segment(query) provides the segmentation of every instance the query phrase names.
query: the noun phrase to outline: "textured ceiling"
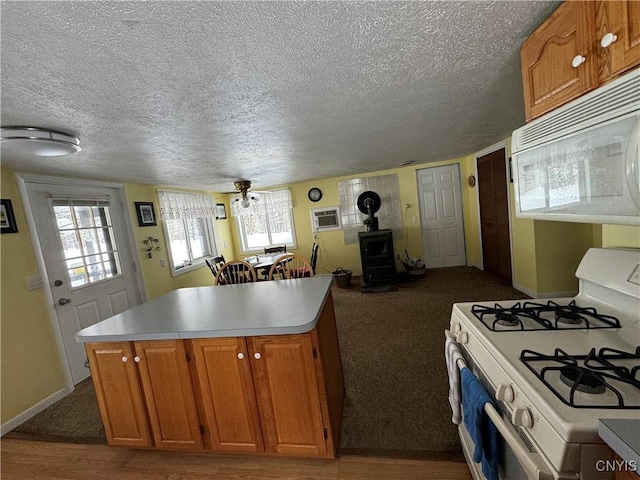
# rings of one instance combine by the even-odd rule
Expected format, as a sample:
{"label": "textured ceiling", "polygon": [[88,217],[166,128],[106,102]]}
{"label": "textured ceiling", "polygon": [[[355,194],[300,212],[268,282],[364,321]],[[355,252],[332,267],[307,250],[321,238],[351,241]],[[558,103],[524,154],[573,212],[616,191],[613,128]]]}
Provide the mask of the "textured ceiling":
{"label": "textured ceiling", "polygon": [[505,138],[524,122],[519,50],[521,43],[560,3],[547,1],[425,2],[239,2],[1,1],[1,125],[20,125],[59,129],[80,136],[82,152],[63,157],[35,157],[2,150],[2,165],[16,170],[224,191],[232,189],[232,180],[249,179],[255,188],[398,167],[403,161],[429,162],[468,155]]}

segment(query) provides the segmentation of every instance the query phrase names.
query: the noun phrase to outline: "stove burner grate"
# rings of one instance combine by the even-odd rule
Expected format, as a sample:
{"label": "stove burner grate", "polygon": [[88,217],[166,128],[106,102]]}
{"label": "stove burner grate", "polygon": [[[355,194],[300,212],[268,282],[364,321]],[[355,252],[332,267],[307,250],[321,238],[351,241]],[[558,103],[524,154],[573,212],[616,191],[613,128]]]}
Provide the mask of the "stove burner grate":
{"label": "stove burner grate", "polygon": [[[476,304],[472,306],[472,313],[488,328],[493,331],[522,331],[526,329],[523,320],[530,320],[541,324],[542,329],[550,328],[551,324],[545,319],[541,319],[537,318],[534,312],[529,309],[522,308],[520,301],[510,307],[504,307],[497,303],[492,307],[485,306]],[[498,328],[500,327],[508,327],[506,328]]]}
{"label": "stove burner grate", "polygon": [[[548,355],[526,349],[521,352],[520,359],[534,375],[546,385],[556,397],[569,406],[577,408],[640,409],[640,382],[637,377],[640,366],[640,346],[633,352],[627,352],[605,347],[596,352],[595,347],[586,355],[570,355],[557,347],[552,355]],[[559,378],[561,383],[569,387],[568,392],[552,384],[554,378]],[[598,402],[599,394],[611,392],[606,401]],[[585,397],[577,397],[576,392],[591,394],[588,401]],[[614,397],[616,404],[605,403]],[[625,398],[620,391],[625,392]]]}
{"label": "stove burner grate", "polygon": [[495,332],[541,330],[615,328],[621,328],[620,321],[615,317],[598,313],[595,308],[577,306],[574,299],[564,306],[553,301],[549,301],[545,304],[528,301],[523,303],[519,302],[510,307],[504,307],[496,302],[493,307],[477,304],[472,305],[471,311],[486,327]]}

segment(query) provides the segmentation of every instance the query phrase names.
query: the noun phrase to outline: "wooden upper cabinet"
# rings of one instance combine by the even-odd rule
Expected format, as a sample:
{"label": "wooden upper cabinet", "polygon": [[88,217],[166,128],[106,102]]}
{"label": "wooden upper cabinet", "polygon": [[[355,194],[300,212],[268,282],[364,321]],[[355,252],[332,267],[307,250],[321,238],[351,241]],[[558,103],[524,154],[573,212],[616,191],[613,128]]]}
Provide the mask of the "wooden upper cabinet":
{"label": "wooden upper cabinet", "polygon": [[640,64],[640,1],[599,1],[597,5],[597,47],[600,51],[601,57],[601,67],[599,71],[599,77],[600,83],[604,83],[613,77]]}
{"label": "wooden upper cabinet", "polygon": [[315,361],[316,353],[311,334],[253,337],[248,338],[252,372],[261,420],[266,452],[305,456],[328,456],[325,440],[326,431],[323,422]]}
{"label": "wooden upper cabinet", "polygon": [[593,39],[595,38],[595,2],[566,1],[526,40],[521,49],[521,57],[526,121],[528,121],[573,99],[594,88],[597,84],[597,64]]}
{"label": "wooden upper cabinet", "polygon": [[137,447],[148,447],[153,445],[152,439],[147,419],[142,390],[138,378],[137,369],[131,344],[128,342],[108,343],[86,343],[85,348],[90,365],[92,378],[108,444],[113,445]]}
{"label": "wooden upper cabinet", "polygon": [[194,450],[203,448],[201,433],[185,349],[182,340],[173,340],[161,341],[155,340],[134,342],[137,357],[135,361],[139,368],[139,372],[156,447],[170,449],[185,449]]}
{"label": "wooden upper cabinet", "polygon": [[242,336],[232,338],[212,338],[191,340],[197,367],[197,374],[203,400],[202,404],[206,418],[206,422],[211,439],[211,449],[215,451],[242,452],[260,452],[264,450],[252,377],[246,343]]}

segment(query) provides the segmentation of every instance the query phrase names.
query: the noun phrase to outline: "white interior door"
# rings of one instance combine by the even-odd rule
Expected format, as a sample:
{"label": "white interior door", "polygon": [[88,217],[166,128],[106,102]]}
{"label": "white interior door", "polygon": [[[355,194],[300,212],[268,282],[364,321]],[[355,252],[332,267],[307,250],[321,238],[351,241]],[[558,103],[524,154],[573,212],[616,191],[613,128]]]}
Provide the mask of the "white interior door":
{"label": "white interior door", "polygon": [[89,186],[59,185],[26,182],[26,188],[46,271],[45,277],[49,282],[62,341],[74,385],[90,375],[90,371],[85,366],[86,355],[82,344],[75,341],[75,332],[139,304],[142,298],[136,277],[134,259],[127,236],[127,226],[124,214],[124,203],[119,188]]}
{"label": "white interior door", "polygon": [[424,260],[426,268],[433,268],[466,265],[466,258],[461,194],[459,168],[456,164],[446,166],[421,169],[417,171],[418,191],[420,202],[421,222]]}

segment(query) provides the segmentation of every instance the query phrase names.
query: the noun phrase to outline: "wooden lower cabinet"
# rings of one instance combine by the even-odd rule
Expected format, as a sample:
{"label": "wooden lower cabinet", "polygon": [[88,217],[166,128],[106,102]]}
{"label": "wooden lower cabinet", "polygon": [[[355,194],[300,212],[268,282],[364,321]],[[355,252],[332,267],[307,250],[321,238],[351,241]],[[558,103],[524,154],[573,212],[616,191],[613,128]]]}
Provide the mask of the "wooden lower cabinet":
{"label": "wooden lower cabinet", "polygon": [[86,343],[85,347],[89,360],[94,385],[108,443],[112,445],[197,450],[203,447],[196,406],[190,379],[185,349],[181,340],[110,343]]}
{"label": "wooden lower cabinet", "polygon": [[321,410],[319,390],[314,357],[317,358],[317,349],[312,343],[311,334],[297,335],[257,337],[249,338],[250,346],[251,362],[266,451],[280,454],[311,456],[326,456],[325,438],[329,431],[324,425]]}
{"label": "wooden lower cabinet", "polygon": [[264,452],[263,442],[246,341],[242,336],[233,338],[210,338],[191,341],[202,399],[201,407],[205,415],[205,425],[210,438],[212,450],[223,452]]}
{"label": "wooden lower cabinet", "polygon": [[215,451],[254,452],[263,452],[297,456],[327,456],[326,439],[327,430],[323,422],[318,381],[316,373],[317,349],[312,345],[312,334],[270,336],[239,338],[217,338],[191,340],[202,397],[202,406],[206,415],[206,425],[211,438],[211,449]]}
{"label": "wooden lower cabinet", "polygon": [[106,343],[86,343],[85,348],[89,362],[95,391],[108,445],[139,447],[149,447],[153,445],[151,433],[146,413],[146,409],[136,364],[133,344],[129,342],[110,342]]}
{"label": "wooden lower cabinet", "polygon": [[200,426],[189,370],[185,348],[182,340],[168,340],[166,341],[146,341],[134,342],[140,377],[144,393],[148,416],[156,447],[166,449],[180,449],[197,450],[203,448]]}

